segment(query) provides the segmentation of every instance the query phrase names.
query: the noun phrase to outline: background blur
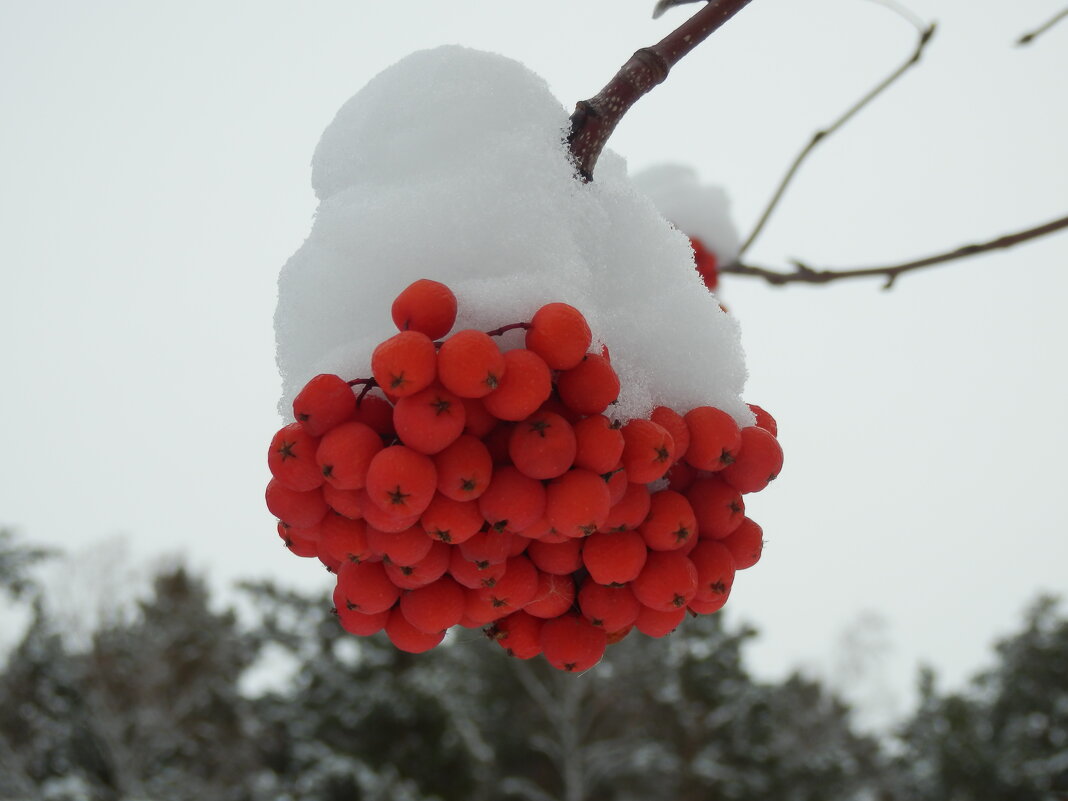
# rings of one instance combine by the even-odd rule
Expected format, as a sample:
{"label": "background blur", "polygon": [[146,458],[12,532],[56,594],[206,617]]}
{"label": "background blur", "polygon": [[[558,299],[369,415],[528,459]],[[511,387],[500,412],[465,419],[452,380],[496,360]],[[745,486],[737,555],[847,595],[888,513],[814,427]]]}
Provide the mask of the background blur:
{"label": "background blur", "polygon": [[[0,260],[2,416],[9,421],[0,479],[0,524],[18,531],[17,543],[54,546],[68,554],[37,567],[53,622],[71,648],[86,647],[100,620],[137,624],[131,600],[151,596],[152,574],[186,563],[216,608],[236,604],[251,621],[257,606],[232,588],[236,578],[269,579],[310,596],[331,585],[322,568],[284,552],[263,504],[266,444],[278,426],[272,326],[276,272],[307,234],[315,208],[307,167],[318,137],[340,105],[377,72],[413,50],[452,42],[504,53],[542,74],[565,106],[595,93],[636,48],[657,41],[694,8],[687,6],[650,21],[651,3],[614,0],[434,3],[73,3],[0,3]],[[889,293],[876,280],[773,289],[752,279],[723,278],[722,297],[741,321],[751,376],[746,397],[776,415],[787,459],[782,478],[750,507],[768,539],[762,562],[737,581],[722,626],[755,626],[744,662],[756,680],[780,684],[797,668],[856,703],[858,726],[883,733],[917,708],[917,668],[930,663],[950,690],[996,662],[992,642],[1017,632],[1038,595],[1066,590],[1062,455],[1068,442],[1068,387],[1062,361],[1068,235],[902,277]],[[812,155],[749,258],[773,266],[797,256],[818,267],[852,267],[906,260],[1063,217],[1068,199],[1066,22],[1023,49],[1014,40],[1062,10],[1062,1],[914,0],[911,10],[940,28],[921,65]],[[747,231],[798,148],[911,52],[916,30],[884,6],[862,0],[758,0],[678,66],[667,82],[631,110],[610,143],[636,170],[665,161],[688,164],[729,192],[737,225]],[[35,617],[26,596],[0,608],[0,648],[15,648]]]}

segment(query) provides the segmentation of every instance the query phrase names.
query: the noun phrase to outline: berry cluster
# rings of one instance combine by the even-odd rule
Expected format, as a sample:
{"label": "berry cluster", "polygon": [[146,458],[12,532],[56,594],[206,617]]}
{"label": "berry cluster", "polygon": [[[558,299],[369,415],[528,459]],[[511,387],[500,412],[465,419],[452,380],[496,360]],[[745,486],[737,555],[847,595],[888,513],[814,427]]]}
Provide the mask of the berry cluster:
{"label": "berry cluster", "polygon": [[[591,353],[592,333],[581,312],[565,303],[548,303],[529,320],[492,331],[462,330],[447,337],[456,317],[457,299],[445,285],[424,279],[409,286],[393,303],[393,318],[400,332],[378,345],[371,358],[372,378],[350,380],[327,374],[314,377],[293,401],[295,420],[274,435],[267,458],[272,475],[265,497],[285,544],[299,556],[319,558],[338,577],[333,602],[344,629],[365,636],[384,630],[397,649],[415,653],[437,646],[451,626],[482,627],[510,654],[526,660],[540,653],[557,669],[582,672],[597,663],[606,647],[634,630],[658,638],[675,629],[686,614],[714,613],[727,601],[736,571],[757,563],[762,547],[761,527],[745,516],[744,494],[761,490],[779,473],[783,461],[773,418],[755,405],[756,426],[740,428],[729,414],[708,405],[680,412],[659,406],[645,419],[615,420],[608,413],[621,388],[606,349]],[[513,329],[525,330],[525,347],[502,352],[494,336]]]}

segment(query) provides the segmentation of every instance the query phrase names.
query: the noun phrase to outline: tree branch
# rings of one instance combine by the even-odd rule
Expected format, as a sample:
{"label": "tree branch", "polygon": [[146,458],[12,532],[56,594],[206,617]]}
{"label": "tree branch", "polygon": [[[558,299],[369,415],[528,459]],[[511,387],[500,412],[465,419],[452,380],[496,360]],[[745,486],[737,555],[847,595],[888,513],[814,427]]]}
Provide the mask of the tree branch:
{"label": "tree branch", "polygon": [[1019,46],[1023,46],[1031,43],[1040,35],[1046,32],[1058,22],[1068,16],[1068,7],[1057,14],[1038,28],[1023,35],[1015,42]]}
{"label": "tree branch", "polygon": [[[816,146],[838,130],[859,112],[887,89],[919,61],[925,48],[935,33],[935,24],[932,23],[925,28],[920,28],[918,41],[912,53],[906,61],[870,90],[857,101],[829,126],[814,133],[807,145],[799,152],[783,177],[753,229],[741,246],[736,260],[740,259],[752,245],[763,230],[779,203],[786,189],[803,163]],[[911,22],[911,17],[905,16]]]}
{"label": "tree branch", "polygon": [[973,256],[993,250],[1006,248],[1068,228],[1068,216],[1028,229],[999,237],[983,243],[966,245],[950,251],[911,261],[893,265],[841,270],[816,270],[799,261],[794,261],[795,270],[790,273],[738,262],[720,268],[720,272],[757,277],[777,286],[793,283],[823,284],[842,279],[880,276],[885,278],[883,289],[890,289],[898,276],[904,273]]}
{"label": "tree branch", "polygon": [[570,120],[571,124],[567,140],[578,175],[584,181],[591,181],[594,167],[606,142],[623,116],[637,100],[666,78],[671,68],[683,57],[748,4],[751,0],[710,0],[707,5],[655,46],[638,49],[602,90],[592,98],[578,102]]}

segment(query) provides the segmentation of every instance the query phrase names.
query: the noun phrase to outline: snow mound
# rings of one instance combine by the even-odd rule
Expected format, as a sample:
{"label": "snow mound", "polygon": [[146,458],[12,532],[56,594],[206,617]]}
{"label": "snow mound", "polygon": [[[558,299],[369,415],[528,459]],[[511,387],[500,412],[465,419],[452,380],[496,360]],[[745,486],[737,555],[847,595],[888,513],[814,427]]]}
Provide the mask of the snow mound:
{"label": "snow mound", "polygon": [[719,186],[702,184],[696,171],[691,167],[675,164],[663,164],[651,167],[634,174],[632,180],[636,188],[648,196],[662,215],[684,232],[701,240],[705,247],[714,252],[720,265],[728,264],[737,258],[741,243],[740,235],[730,216],[730,203],[726,192]]}
{"label": "snow mound", "polygon": [[[349,379],[368,376],[373,347],[396,332],[389,313],[393,298],[412,281],[425,276],[448,284],[459,298],[457,328],[489,329],[528,319],[544,303],[561,300],[583,311],[597,340],[607,344],[623,387],[614,415],[623,419],[644,416],[660,403],[684,412],[697,405],[716,405],[747,425],[754,419],[740,397],[746,375],[737,322],[722,312],[696,272],[687,238],[663,219],[651,201],[633,188],[621,158],[603,153],[592,184],[576,180],[562,139],[569,115],[540,78],[515,61],[493,54],[449,46],[412,54],[377,76],[344,105],[324,133],[313,160],[313,185],[321,202],[309,237],[282,269],[275,321],[278,365],[284,382],[279,411],[288,416],[294,396],[311,376],[328,371]],[[502,337],[502,347],[522,347],[521,331]]]}

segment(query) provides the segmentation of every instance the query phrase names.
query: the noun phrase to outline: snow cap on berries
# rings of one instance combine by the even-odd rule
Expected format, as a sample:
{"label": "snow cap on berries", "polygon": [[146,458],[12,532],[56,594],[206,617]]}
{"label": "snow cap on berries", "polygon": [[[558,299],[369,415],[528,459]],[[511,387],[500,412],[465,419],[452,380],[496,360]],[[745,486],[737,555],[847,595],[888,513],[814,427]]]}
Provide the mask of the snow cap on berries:
{"label": "snow cap on berries", "polygon": [[[454,329],[490,330],[508,323],[529,320],[540,306],[558,300],[578,308],[590,323],[595,353],[606,342],[622,389],[611,416],[623,419],[647,415],[658,404],[682,411],[708,404],[725,410],[744,426],[754,419],[740,397],[746,375],[736,322],[722,312],[694,270],[691,246],[629,182],[621,158],[603,153],[592,184],[577,181],[563,141],[569,114],[541,79],[513,60],[452,45],[413,54],[379,74],[345,104],[324,133],[313,160],[313,184],[320,203],[310,235],[281,271],[276,317],[277,357],[284,384],[280,408],[287,411],[299,389],[317,373],[333,373],[348,379],[367,376],[371,351],[394,331],[391,301],[413,281],[426,277],[446,284],[458,298],[458,314]],[[500,339],[504,350],[523,346],[522,332],[512,331]]]}
{"label": "snow cap on berries", "polygon": [[700,239],[704,246],[714,252],[720,265],[725,265],[733,261],[738,255],[742,240],[730,214],[730,201],[722,187],[701,182],[696,171],[688,166],[676,164],[659,164],[632,174],[632,180],[636,188],[649,197],[663,216],[687,235]]}

